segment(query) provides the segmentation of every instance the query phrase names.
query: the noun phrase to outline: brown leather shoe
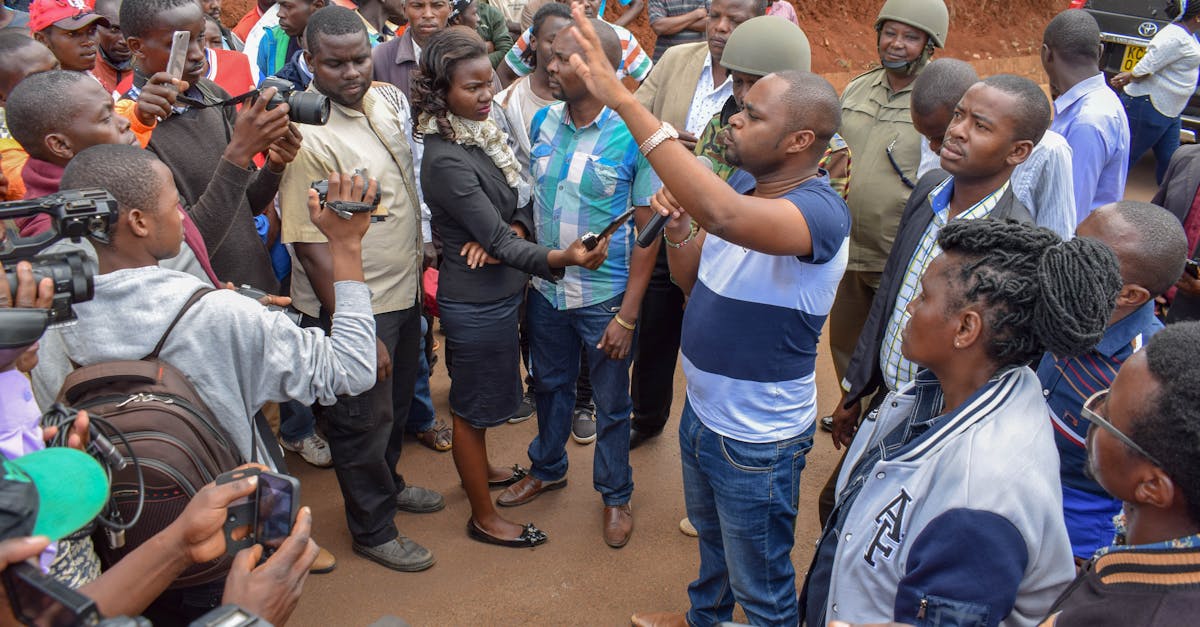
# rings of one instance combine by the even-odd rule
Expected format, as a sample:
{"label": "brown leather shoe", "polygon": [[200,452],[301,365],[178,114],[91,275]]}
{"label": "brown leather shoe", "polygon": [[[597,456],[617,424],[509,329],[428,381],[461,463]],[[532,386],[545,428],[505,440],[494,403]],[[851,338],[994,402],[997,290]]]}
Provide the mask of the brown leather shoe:
{"label": "brown leather shoe", "polygon": [[545,492],[560,489],[566,486],[567,478],[552,482],[543,482],[530,474],[501,492],[496,501],[497,505],[504,507],[512,507],[525,504],[533,500]]}
{"label": "brown leather shoe", "polygon": [[616,506],[606,506],[604,510],[604,528],[603,533],[605,542],[611,547],[620,548],[626,545],[633,531],[633,519],[630,504]]}
{"label": "brown leather shoe", "polygon": [[631,624],[635,627],[688,627],[685,614],[669,612],[645,612],[632,615]]}
{"label": "brown leather shoe", "polygon": [[322,574],[331,572],[335,569],[337,562],[336,557],[324,548],[319,548],[319,552],[317,558],[310,567],[310,574]]}

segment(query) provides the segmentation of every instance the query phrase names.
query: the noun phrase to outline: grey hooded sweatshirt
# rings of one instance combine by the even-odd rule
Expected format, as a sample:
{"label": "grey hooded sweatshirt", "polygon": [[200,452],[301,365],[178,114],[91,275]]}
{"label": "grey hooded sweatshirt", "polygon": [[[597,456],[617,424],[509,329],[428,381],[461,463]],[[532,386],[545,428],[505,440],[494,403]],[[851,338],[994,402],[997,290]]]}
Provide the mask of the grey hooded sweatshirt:
{"label": "grey hooded sweatshirt", "polygon": [[[265,403],[293,399],[303,403],[333,404],[337,395],[358,395],[372,388],[376,378],[376,338],[369,291],[364,283],[344,281],[335,283],[336,308],[330,337],[317,328],[302,329],[280,312],[269,311],[256,301],[229,290],[218,290],[205,295],[175,327],[159,356],[186,375],[246,459],[250,460],[252,417]],[[49,330],[40,341],[39,363],[32,373],[35,395],[43,409],[53,402],[71,368],[71,360],[82,367],[104,361],[139,359],[147,356],[188,298],[199,288],[210,286],[189,274],[152,266],[117,271],[95,277],[94,299],[74,305],[77,322]],[[258,461],[272,465],[260,441]]]}

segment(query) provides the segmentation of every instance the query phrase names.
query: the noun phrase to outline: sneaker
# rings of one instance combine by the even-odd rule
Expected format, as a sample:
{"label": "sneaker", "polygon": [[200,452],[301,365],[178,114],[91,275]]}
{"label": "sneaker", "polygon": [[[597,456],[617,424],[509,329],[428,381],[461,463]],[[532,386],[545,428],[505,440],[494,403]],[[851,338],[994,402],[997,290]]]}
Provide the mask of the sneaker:
{"label": "sneaker", "polygon": [[577,443],[583,445],[590,444],[596,440],[596,418],[593,412],[583,409],[576,409],[573,415],[571,431],[571,437]]}
{"label": "sneaker", "polygon": [[422,571],[431,567],[436,561],[432,553],[427,549],[401,535],[395,539],[375,547],[367,547],[354,542],[352,548],[355,553],[393,570],[408,572]]}
{"label": "sneaker", "polygon": [[527,391],[523,394],[521,402],[515,414],[507,420],[511,424],[517,424],[525,421],[534,416],[536,412],[536,407],[534,397],[531,392]]}
{"label": "sneaker", "polygon": [[408,485],[395,497],[398,510],[410,513],[430,513],[442,510],[445,506],[444,498],[438,492],[421,487]]}
{"label": "sneaker", "polygon": [[332,466],[332,457],[327,442],[314,432],[313,434],[299,441],[281,440],[281,444],[284,449],[299,454],[304,461],[316,467],[325,468]]}
{"label": "sneaker", "polygon": [[820,421],[820,425],[822,430],[828,432],[832,432],[834,427],[832,414],[821,418]]}

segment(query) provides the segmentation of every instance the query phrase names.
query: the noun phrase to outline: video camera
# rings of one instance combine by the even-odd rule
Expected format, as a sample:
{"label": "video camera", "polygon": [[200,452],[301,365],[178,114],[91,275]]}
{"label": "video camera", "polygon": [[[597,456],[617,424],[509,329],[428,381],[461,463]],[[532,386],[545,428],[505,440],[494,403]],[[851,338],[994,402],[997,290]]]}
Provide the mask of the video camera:
{"label": "video camera", "polygon": [[36,236],[21,237],[16,229],[7,227],[0,245],[0,260],[4,265],[10,293],[15,294],[17,287],[16,264],[24,259],[32,264],[35,279],[51,278],[54,283],[54,299],[50,310],[20,309],[0,309],[0,347],[16,347],[30,344],[40,336],[48,324],[74,320],[71,304],[90,300],[93,296],[93,277],[96,271],[94,263],[81,251],[37,255],[41,251],[66,237],[77,243],[86,236],[104,243],[109,241],[109,230],[118,220],[118,204],[113,196],[101,189],[65,191],[35,199],[0,203],[0,220],[31,217],[43,214],[51,217],[51,229]]}

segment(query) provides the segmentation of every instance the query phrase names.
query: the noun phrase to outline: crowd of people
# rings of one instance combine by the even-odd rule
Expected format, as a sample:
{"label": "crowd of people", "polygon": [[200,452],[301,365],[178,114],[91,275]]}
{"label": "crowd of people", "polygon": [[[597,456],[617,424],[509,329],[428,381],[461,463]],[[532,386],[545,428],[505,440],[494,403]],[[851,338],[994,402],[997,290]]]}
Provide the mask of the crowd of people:
{"label": "crowd of people", "polygon": [[[944,0],[884,0],[873,25],[879,64],[838,90],[811,70],[813,49],[789,3],[760,0],[648,0],[653,50],[625,28],[647,4],[630,0],[615,18],[599,0],[261,0],[230,29],[218,0],[36,0],[0,9],[0,193],[7,200],[38,199],[64,190],[105,190],[118,207],[107,229],[45,250],[83,253],[94,265],[94,295],[72,305],[75,321],[0,348],[0,442],[9,484],[33,483],[43,503],[8,509],[0,560],[10,568],[30,558],[109,616],[144,615],[159,624],[186,624],[222,604],[236,604],[277,625],[287,621],[308,574],[333,571],[338,559],[311,541],[311,513],[302,508],[279,550],[245,549],[216,580],[180,583],[186,569],[224,556],[226,507],[255,490],[254,479],[208,485],[115,563],[100,563],[102,535],[72,533],[96,516],[91,493],[38,472],[48,464],[89,464],[42,449],[58,430],[39,423],[81,369],[122,360],[161,359],[187,377],[237,461],[284,473],[289,459],[335,470],[354,553],[395,571],[425,571],[437,562],[433,551],[400,532],[397,515],[439,512],[446,499],[403,478],[405,437],[452,456],[470,507],[466,536],[491,545],[529,549],[549,541],[547,531],[507,513],[567,484],[568,440],[592,446],[603,543],[620,550],[634,534],[632,449],[659,436],[677,414],[686,515],[679,529],[698,538],[699,566],[686,613],[636,612],[635,626],[708,626],[731,620],[737,604],[750,624],[1184,625],[1200,595],[1200,416],[1193,379],[1200,364],[1200,272],[1200,146],[1180,146],[1180,116],[1200,69],[1200,3],[1172,0],[1164,26],[1137,65],[1108,79],[1100,69],[1101,31],[1089,12],[1067,9],[1046,24],[1040,54],[1051,98],[1031,79],[1005,74],[981,77],[968,62],[934,57],[953,34]],[[810,513],[799,506],[800,477],[820,427],[845,451]],[[22,260],[12,270],[16,291],[0,283],[0,307],[49,309],[56,288]],[[487,430],[537,417],[527,467],[488,455]],[[816,363],[825,324],[841,394],[831,415],[819,416]],[[1123,200],[1130,168],[1153,149],[1160,189],[1152,204]],[[798,516],[820,516],[822,530],[802,582],[792,563]],[[436,418],[428,381],[441,353],[450,378],[448,421]],[[48,214],[6,221],[7,238],[47,238],[57,229]],[[60,442],[93,451],[86,412]],[[181,71],[171,73],[178,32],[187,33]],[[685,399],[672,398],[677,362],[687,378]],[[72,524],[33,524],[38,507]]]}

